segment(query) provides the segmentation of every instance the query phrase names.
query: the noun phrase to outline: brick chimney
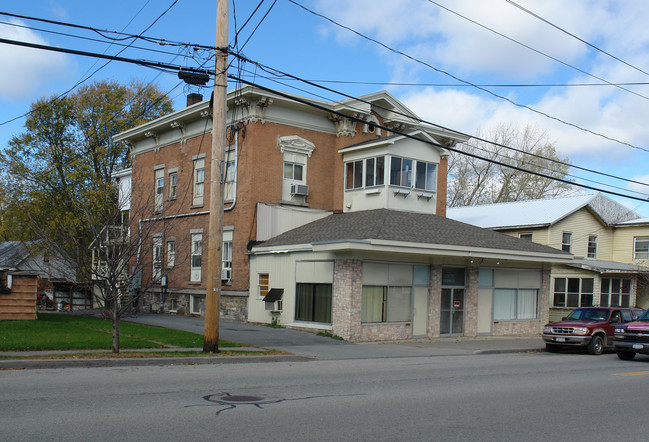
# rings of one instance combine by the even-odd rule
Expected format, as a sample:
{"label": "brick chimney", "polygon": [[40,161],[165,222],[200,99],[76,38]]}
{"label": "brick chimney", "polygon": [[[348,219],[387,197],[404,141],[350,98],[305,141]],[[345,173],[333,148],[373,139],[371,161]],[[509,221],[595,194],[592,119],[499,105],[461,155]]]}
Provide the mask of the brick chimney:
{"label": "brick chimney", "polygon": [[187,95],[187,106],[191,106],[192,105],[200,102],[203,100],[203,96],[201,94],[195,93],[191,93]]}

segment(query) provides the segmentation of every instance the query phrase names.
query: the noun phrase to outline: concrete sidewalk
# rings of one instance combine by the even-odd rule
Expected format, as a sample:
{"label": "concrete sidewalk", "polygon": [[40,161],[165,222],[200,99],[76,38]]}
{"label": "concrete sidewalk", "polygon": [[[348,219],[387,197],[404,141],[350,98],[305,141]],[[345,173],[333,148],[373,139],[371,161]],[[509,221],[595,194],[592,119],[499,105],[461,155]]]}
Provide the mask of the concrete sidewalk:
{"label": "concrete sidewalk", "polygon": [[[273,328],[264,326],[226,321],[221,321],[219,335],[220,339],[237,342],[243,345],[239,350],[259,350],[260,354],[236,356],[213,355],[192,357],[136,358],[123,357],[118,358],[84,359],[0,359],[0,369],[25,368],[52,368],[75,367],[162,365],[199,364],[247,363],[288,361],[305,361],[323,359],[357,359],[476,355],[483,354],[531,352],[543,351],[544,345],[541,337],[495,337],[491,336],[471,338],[463,337],[452,337],[399,342],[367,343],[353,343],[320,336],[313,333],[284,328]],[[126,321],[199,333],[203,333],[203,318],[150,314],[143,314],[136,317],[123,319]],[[42,351],[40,352],[3,352],[0,356],[32,356],[58,355],[68,353],[79,353],[79,351],[69,352]],[[274,355],[264,354],[264,350],[276,349],[290,354]],[[166,351],[199,350],[201,349],[164,349]],[[222,348],[223,351],[238,349]],[[124,350],[125,355],[130,350]]]}

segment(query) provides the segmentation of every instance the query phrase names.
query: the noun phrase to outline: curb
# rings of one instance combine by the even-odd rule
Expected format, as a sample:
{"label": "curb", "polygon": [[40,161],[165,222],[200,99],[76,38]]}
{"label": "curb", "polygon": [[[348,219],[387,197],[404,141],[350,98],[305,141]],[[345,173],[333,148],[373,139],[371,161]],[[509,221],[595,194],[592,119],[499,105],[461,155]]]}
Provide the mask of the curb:
{"label": "curb", "polygon": [[238,363],[296,362],[304,362],[314,360],[310,357],[291,355],[260,355],[258,356],[223,356],[187,357],[143,358],[127,358],[113,359],[109,358],[99,359],[24,359],[4,360],[0,361],[0,370],[23,369],[52,369],[78,367],[88,368],[97,367],[128,367],[151,366],[184,365],[214,365]]}
{"label": "curb", "polygon": [[504,349],[482,350],[475,350],[472,354],[497,354],[518,353],[531,353],[529,352],[536,353],[543,352],[547,351],[543,348],[524,348],[522,349]]}

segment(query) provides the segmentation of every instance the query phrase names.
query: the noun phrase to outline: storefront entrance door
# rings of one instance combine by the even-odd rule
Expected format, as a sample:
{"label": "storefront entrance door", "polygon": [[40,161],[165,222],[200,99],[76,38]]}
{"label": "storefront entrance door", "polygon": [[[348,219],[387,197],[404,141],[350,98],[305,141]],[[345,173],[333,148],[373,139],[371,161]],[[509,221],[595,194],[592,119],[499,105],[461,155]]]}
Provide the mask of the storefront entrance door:
{"label": "storefront entrance door", "polygon": [[464,308],[464,288],[442,288],[441,297],[440,324],[440,334],[445,335],[459,335],[463,334]]}

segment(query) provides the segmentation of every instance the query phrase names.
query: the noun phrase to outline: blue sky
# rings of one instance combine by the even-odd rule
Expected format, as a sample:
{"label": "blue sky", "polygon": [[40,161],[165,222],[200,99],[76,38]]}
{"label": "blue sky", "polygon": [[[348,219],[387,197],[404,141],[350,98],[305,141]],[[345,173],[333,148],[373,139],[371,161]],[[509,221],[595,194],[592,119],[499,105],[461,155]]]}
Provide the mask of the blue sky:
{"label": "blue sky", "polygon": [[[241,52],[252,60],[309,80],[334,80],[346,83],[325,83],[328,87],[355,96],[386,89],[427,121],[471,134],[483,133],[500,124],[533,125],[547,133],[561,155],[577,165],[632,180],[649,183],[649,123],[649,85],[611,86],[607,83],[649,83],[649,1],[570,0],[519,1],[495,0],[295,0],[308,8],[412,57],[406,58],[312,14],[286,0],[278,0]],[[24,117],[5,124],[28,111],[31,103],[42,97],[62,94],[105,63],[91,58],[0,45],[0,148],[23,129]],[[172,4],[173,0],[141,0],[102,2],[63,0],[25,0],[1,7],[1,11],[140,35]],[[180,0],[146,32],[146,36],[196,44],[215,45],[216,1]],[[42,31],[49,30],[104,39],[88,32],[0,15],[0,37],[92,52],[116,54],[123,48]],[[170,95],[178,109],[184,106],[187,92],[201,92],[208,97],[210,89],[190,89],[180,84],[175,74],[113,61],[93,75],[89,81],[108,79],[126,83],[132,80],[155,83]],[[195,67],[200,57],[188,58],[188,51],[171,46],[158,46],[158,53],[130,47],[119,55]],[[493,93],[556,118],[548,118],[478,89],[459,84],[458,79],[474,84],[525,84],[544,85],[605,83],[599,86],[488,87]],[[241,27],[259,1],[230,2],[230,35],[234,37],[235,25]],[[612,190],[624,193],[640,190],[649,196],[649,188],[576,171],[581,176],[624,188]],[[257,71],[254,81],[291,93],[309,95],[314,89],[296,90],[296,81],[271,82],[262,78],[263,72]],[[273,2],[267,0],[239,36],[240,49]],[[649,203],[615,198],[644,216],[649,216]],[[524,7],[571,34],[566,34],[515,6]],[[344,98],[331,92],[317,91],[317,98],[332,100]],[[250,80],[255,67],[247,65]],[[576,37],[608,53],[598,51]]]}

